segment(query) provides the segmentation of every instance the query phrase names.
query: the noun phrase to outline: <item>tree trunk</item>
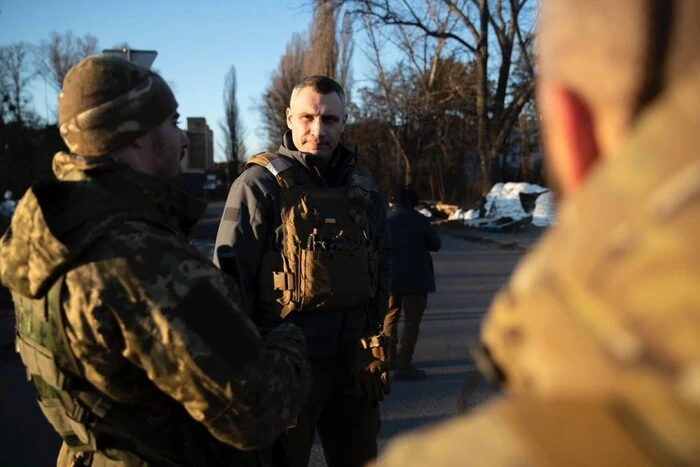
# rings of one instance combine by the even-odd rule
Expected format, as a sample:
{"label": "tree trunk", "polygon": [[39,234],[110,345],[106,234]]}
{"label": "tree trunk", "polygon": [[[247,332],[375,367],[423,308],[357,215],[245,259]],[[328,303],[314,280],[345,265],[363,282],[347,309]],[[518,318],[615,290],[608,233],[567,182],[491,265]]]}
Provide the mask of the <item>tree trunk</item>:
{"label": "tree trunk", "polygon": [[490,125],[490,116],[487,108],[488,88],[488,25],[489,19],[488,4],[487,0],[480,0],[479,26],[480,30],[480,35],[476,50],[476,84],[477,88],[476,105],[476,114],[478,119],[477,130],[477,142],[479,154],[481,159],[482,177],[482,194],[486,195],[491,188],[492,174],[491,162],[488,160],[490,151],[490,139],[489,135]]}
{"label": "tree trunk", "polygon": [[530,183],[533,181],[532,172],[532,166],[529,135],[525,119],[521,117],[519,120],[519,124],[521,147],[521,176],[523,181]]}

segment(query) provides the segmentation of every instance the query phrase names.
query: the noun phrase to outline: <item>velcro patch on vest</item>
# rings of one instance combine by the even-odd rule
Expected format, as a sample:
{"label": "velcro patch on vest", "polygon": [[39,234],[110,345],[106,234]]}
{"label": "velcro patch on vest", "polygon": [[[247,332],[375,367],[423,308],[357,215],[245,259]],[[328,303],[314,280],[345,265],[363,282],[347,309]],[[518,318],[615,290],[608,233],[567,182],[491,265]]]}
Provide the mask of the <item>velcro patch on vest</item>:
{"label": "velcro patch on vest", "polygon": [[227,221],[234,222],[238,221],[240,214],[240,208],[226,207],[223,212],[222,221]]}
{"label": "velcro patch on vest", "polygon": [[252,324],[241,313],[234,310],[230,302],[213,286],[206,280],[200,280],[189,291],[174,312],[213,352],[234,370],[239,370],[258,361],[262,351],[260,338]]}
{"label": "velcro patch on vest", "polygon": [[282,158],[277,158],[268,162],[267,168],[271,173],[277,177],[280,173],[287,169],[291,167],[292,164],[288,161]]}

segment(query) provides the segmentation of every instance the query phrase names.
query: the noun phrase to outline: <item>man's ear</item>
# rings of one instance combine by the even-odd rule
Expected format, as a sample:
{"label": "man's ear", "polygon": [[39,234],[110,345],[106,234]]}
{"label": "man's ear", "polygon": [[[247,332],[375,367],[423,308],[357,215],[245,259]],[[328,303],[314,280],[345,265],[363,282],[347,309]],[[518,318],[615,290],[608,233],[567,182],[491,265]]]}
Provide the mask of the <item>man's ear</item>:
{"label": "man's ear", "polygon": [[547,157],[566,196],[575,192],[584,181],[601,156],[596,132],[595,117],[591,106],[575,92],[568,88],[554,84],[540,86],[538,91],[543,119]]}
{"label": "man's ear", "polygon": [[149,132],[145,134],[136,139],[127,144],[129,145],[139,149],[146,147],[146,145],[150,143],[150,139],[152,135]]}
{"label": "man's ear", "polygon": [[292,115],[291,110],[292,109],[288,108],[286,110],[286,115],[287,127],[291,130],[292,128],[291,123]]}

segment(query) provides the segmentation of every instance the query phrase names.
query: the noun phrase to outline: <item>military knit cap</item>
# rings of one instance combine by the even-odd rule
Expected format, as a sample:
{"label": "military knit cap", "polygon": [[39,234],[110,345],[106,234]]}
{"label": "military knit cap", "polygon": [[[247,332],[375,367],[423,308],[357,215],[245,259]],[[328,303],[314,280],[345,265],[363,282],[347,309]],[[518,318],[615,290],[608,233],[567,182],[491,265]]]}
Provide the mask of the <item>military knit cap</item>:
{"label": "military knit cap", "polygon": [[169,86],[159,75],[147,68],[135,64],[113,54],[102,54],[89,57],[77,64],[67,73],[59,96],[58,115],[61,136],[72,153],[83,156],[98,156],[106,154],[132,141],[156,128],[175,112],[177,103]]}

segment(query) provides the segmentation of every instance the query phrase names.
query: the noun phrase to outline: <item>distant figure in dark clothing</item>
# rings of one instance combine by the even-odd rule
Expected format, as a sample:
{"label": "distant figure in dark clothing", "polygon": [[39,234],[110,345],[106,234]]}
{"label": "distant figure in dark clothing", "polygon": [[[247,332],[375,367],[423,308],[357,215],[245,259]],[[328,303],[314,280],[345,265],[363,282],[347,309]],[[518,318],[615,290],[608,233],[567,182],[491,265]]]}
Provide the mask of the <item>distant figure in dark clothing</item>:
{"label": "distant figure in dark clothing", "polygon": [[[394,344],[390,348],[390,365],[395,368],[394,378],[400,380],[421,380],[426,378],[425,371],[412,367],[412,360],[419,332],[420,323],[427,304],[427,293],[435,291],[435,282],[432,259],[429,251],[439,251],[441,244],[440,238],[426,217],[414,209],[417,204],[417,196],[415,191],[409,188],[401,188],[395,199],[396,203],[388,215],[388,223],[394,245],[391,291],[389,302],[389,308],[384,321],[384,332]],[[402,308],[404,312],[404,325],[398,350],[398,325]]]}

